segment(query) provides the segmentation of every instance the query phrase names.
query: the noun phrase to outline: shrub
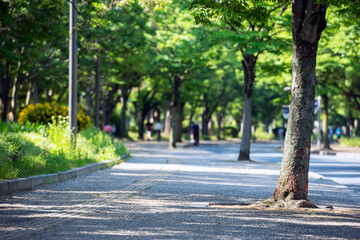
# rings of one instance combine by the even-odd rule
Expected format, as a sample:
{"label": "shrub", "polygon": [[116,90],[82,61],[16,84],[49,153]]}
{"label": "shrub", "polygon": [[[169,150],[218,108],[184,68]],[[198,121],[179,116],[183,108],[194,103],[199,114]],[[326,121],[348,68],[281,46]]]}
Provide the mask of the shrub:
{"label": "shrub", "polygon": [[226,136],[232,136],[230,137],[234,138],[238,137],[239,131],[240,130],[236,127],[230,126],[226,126],[225,129],[226,129],[225,132]]}
{"label": "shrub", "polygon": [[[36,105],[31,104],[24,108],[20,113],[18,122],[23,125],[27,123],[34,124],[46,124],[52,122],[52,117],[58,119],[59,115],[64,117],[68,116],[68,107],[66,106],[59,105],[54,102],[50,103],[43,103],[45,104],[40,103],[34,104]],[[77,115],[77,124],[79,130],[83,129],[87,126],[91,125],[90,117],[82,110],[80,108]]]}
{"label": "shrub", "polygon": [[252,138],[255,138],[257,140],[267,141],[275,139],[276,136],[272,134],[270,134],[267,132],[266,132],[261,128],[257,128],[255,132],[252,136]]}
{"label": "shrub", "polygon": [[342,145],[354,147],[360,147],[360,137],[346,138],[342,137],[340,140],[340,144]]}

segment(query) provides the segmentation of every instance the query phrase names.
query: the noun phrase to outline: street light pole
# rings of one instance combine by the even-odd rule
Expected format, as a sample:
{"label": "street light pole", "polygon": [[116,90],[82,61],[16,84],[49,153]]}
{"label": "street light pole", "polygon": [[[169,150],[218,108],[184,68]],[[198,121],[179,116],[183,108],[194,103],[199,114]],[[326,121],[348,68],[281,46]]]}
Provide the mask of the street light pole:
{"label": "street light pole", "polygon": [[69,6],[70,10],[69,33],[70,37],[69,46],[69,104],[68,102],[69,108],[69,138],[70,142],[76,146],[77,121],[77,10],[76,8],[77,4],[77,0],[70,0]]}

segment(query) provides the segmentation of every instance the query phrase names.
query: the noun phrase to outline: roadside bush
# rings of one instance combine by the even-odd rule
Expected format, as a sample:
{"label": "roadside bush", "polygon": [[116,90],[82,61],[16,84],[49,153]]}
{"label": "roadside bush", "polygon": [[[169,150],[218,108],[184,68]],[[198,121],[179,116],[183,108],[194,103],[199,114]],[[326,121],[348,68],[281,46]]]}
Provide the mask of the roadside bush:
{"label": "roadside bush", "polygon": [[[59,105],[54,102],[50,103],[43,103],[45,104],[40,103],[34,104],[36,105],[31,104],[26,107],[20,112],[18,122],[23,125],[27,123],[34,124],[46,124],[52,122],[52,117],[58,119],[59,115],[64,117],[68,116],[68,107],[66,106]],[[77,121],[78,129],[81,130],[88,126],[91,126],[90,118],[83,110],[79,109],[77,116]]]}
{"label": "roadside bush", "polygon": [[252,136],[253,137],[258,141],[260,140],[261,141],[267,141],[272,140],[276,138],[276,136],[272,134],[270,134],[262,129],[263,128],[257,128],[255,132]]}
{"label": "roadside bush", "polygon": [[226,126],[225,129],[226,129],[225,132],[226,136],[232,136],[230,137],[234,138],[238,137],[239,131],[239,129],[235,127],[231,126]]}
{"label": "roadside bush", "polygon": [[342,145],[354,147],[360,147],[360,137],[346,138],[342,137],[340,140],[340,144]]}

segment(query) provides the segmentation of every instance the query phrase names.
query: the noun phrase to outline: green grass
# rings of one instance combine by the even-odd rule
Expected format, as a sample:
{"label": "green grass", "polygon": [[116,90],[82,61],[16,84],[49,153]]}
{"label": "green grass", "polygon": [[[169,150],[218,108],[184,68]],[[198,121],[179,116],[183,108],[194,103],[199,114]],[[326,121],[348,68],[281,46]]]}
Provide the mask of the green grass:
{"label": "green grass", "polygon": [[255,132],[252,136],[252,138],[254,138],[254,136],[257,141],[268,141],[273,140],[275,139],[275,135],[274,134],[270,134],[267,132],[266,132],[261,128],[257,128]]}
{"label": "green grass", "polygon": [[69,136],[66,119],[62,119],[47,126],[35,125],[37,126],[27,125],[23,126],[15,123],[10,124],[0,122],[0,160],[1,164],[0,173],[0,180],[11,179],[35,175],[52,173],[60,171],[64,171],[89,164],[106,160],[117,159],[128,151],[121,142],[113,141],[111,137],[105,133],[92,128],[82,130],[77,136],[77,144],[75,149],[71,146],[68,140]]}
{"label": "green grass", "polygon": [[356,147],[360,147],[360,137],[346,138],[344,138],[344,137],[340,139],[340,144],[346,146]]}

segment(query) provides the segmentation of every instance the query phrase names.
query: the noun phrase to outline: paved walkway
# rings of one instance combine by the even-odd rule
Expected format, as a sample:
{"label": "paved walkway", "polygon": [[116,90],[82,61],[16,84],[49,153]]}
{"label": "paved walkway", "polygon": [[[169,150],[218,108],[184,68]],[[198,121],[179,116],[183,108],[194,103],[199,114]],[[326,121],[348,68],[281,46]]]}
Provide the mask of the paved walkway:
{"label": "paved walkway", "polygon": [[[1,197],[0,204],[0,239],[360,239],[360,194],[330,180],[321,179],[315,174],[311,175],[309,187],[309,198],[312,202],[321,206],[323,210],[313,211],[266,211],[247,209],[229,209],[208,207],[208,203],[228,203],[251,202],[269,198],[273,192],[276,185],[279,172],[279,164],[263,162],[247,163],[240,163],[234,160],[238,150],[238,145],[231,144],[214,146],[169,150],[166,143],[129,143],[133,157],[125,163],[106,170],[99,171],[64,182],[51,185],[44,185],[34,190]],[[335,210],[323,209],[329,205],[333,206]]]}

